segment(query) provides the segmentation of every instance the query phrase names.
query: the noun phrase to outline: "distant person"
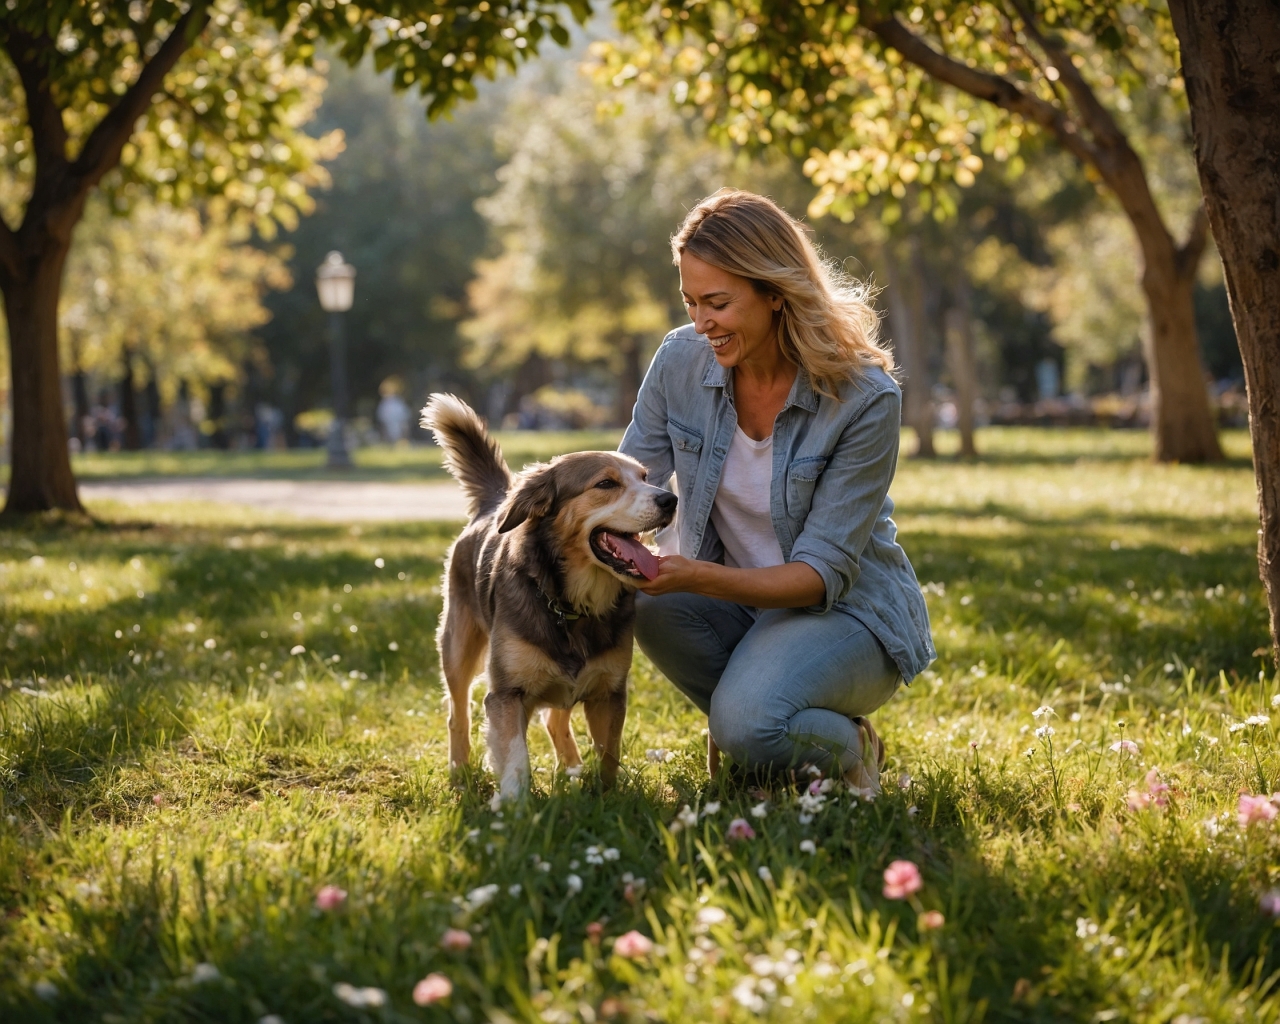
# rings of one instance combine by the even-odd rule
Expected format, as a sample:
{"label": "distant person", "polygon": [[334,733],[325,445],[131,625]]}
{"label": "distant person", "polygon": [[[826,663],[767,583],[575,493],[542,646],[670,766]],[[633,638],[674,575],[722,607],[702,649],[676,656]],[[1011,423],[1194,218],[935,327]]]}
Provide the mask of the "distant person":
{"label": "distant person", "polygon": [[385,439],[392,445],[398,444],[407,437],[411,414],[409,407],[400,396],[398,387],[383,383],[382,396],[376,411],[376,417],[382,429]]}
{"label": "distant person", "polygon": [[884,748],[867,718],[934,659],[927,607],[892,520],[890,491],[900,446],[901,396],[866,288],[821,259],[804,228],[766,197],[724,189],[695,206],[671,241],[690,324],[667,335],[648,370],[619,450],[647,466],[651,485],[665,486],[675,472],[679,481],[678,554],[662,554],[655,578],[638,586],[635,633],[641,649],[709,718],[709,735],[742,769],[784,770],[815,766],[865,792],[878,790]]}

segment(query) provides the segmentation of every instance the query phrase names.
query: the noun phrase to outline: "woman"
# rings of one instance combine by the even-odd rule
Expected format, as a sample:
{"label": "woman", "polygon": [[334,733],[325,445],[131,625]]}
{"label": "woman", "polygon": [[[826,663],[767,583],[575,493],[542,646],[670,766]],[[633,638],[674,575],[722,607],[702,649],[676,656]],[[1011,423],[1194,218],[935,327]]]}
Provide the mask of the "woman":
{"label": "woman", "polygon": [[888,490],[895,471],[899,444],[901,392],[891,376],[893,357],[877,340],[878,321],[865,289],[822,261],[802,227],[766,197],[724,189],[695,206],[671,242],[692,324],[668,334],[648,370],[620,450],[642,461],[657,485],[676,475],[681,496],[677,553],[661,556],[658,574],[637,597],[636,637],[643,651],[709,718],[710,737],[741,766],[765,771],[814,765],[864,789],[877,789],[882,746],[865,718],[934,658],[926,607],[916,578],[897,537]]}

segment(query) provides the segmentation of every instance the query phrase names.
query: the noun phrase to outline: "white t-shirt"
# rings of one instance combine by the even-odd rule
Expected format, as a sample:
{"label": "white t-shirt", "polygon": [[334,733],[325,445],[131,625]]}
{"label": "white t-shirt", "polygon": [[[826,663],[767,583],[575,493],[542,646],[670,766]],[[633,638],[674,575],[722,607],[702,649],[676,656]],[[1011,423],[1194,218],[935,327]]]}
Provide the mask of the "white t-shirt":
{"label": "white t-shirt", "polygon": [[770,517],[770,500],[773,454],[773,435],[762,441],[752,440],[737,426],[726,458],[711,514],[711,519],[725,548],[725,564],[730,567],[759,568],[783,564],[784,558]]}

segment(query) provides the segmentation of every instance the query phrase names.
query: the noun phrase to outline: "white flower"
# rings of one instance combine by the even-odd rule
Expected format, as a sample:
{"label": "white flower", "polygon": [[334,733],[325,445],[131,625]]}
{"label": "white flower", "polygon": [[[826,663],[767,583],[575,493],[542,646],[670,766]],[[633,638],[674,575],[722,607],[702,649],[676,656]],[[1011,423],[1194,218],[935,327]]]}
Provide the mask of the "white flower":
{"label": "white flower", "polygon": [[216,966],[207,962],[197,963],[192,972],[191,977],[192,982],[196,984],[200,984],[217,980],[220,976],[220,972]]}
{"label": "white flower", "polygon": [[762,801],[751,808],[750,812],[752,816],[759,819],[763,819],[767,813],[768,805],[767,801]]}
{"label": "white flower", "polygon": [[1209,838],[1215,838],[1219,835],[1221,828],[1219,823],[1216,819],[1211,817],[1201,823],[1202,827]]}
{"label": "white flower", "polygon": [[801,852],[812,855],[816,853],[816,845],[813,840],[805,839],[798,845]]}
{"label": "white flower", "polygon": [[399,651],[399,644],[395,641],[391,641],[388,645],[388,649],[393,652]]}
{"label": "white flower", "polygon": [[1253,715],[1247,718],[1244,723],[1246,726],[1257,725],[1266,725],[1270,724],[1270,718],[1266,715],[1259,714],[1257,715]]}
{"label": "white flower", "polygon": [[333,986],[333,993],[338,999],[355,1008],[381,1007],[387,1004],[387,994],[384,990],[373,987],[357,988],[345,982],[340,982]]}
{"label": "white flower", "polygon": [[676,820],[684,827],[692,827],[696,825],[698,820],[698,815],[686,803],[676,817]]}
{"label": "white flower", "polygon": [[498,893],[499,885],[490,883],[471,890],[466,897],[466,902],[472,911],[486,905],[494,899]]}
{"label": "white flower", "polygon": [[814,814],[821,810],[825,803],[825,797],[821,795],[811,795],[807,793],[803,793],[797,798],[797,802],[803,811],[809,814]]}
{"label": "white flower", "polygon": [[1280,707],[1280,693],[1274,694],[1271,699],[1271,706],[1276,707]]}
{"label": "white flower", "polygon": [[588,864],[597,865],[602,865],[604,861],[600,853],[600,849],[594,846],[586,847],[585,857]]}
{"label": "white flower", "polygon": [[1234,733],[1247,729],[1248,725],[1246,722],[1237,722],[1239,723],[1234,723],[1229,726],[1229,733],[1235,734]]}
{"label": "white flower", "polygon": [[901,790],[909,789],[913,781],[911,775],[906,772],[900,774],[898,780],[898,784]]}
{"label": "white flower", "polygon": [[755,992],[755,978],[750,975],[746,975],[738,981],[732,991],[733,998],[742,1006],[753,1013],[763,1013],[766,1008],[765,1000]]}
{"label": "white flower", "polygon": [[763,865],[758,868],[757,873],[758,877],[763,881],[768,882],[772,880],[773,876],[769,868]]}
{"label": "white flower", "polygon": [[703,816],[708,816],[716,814],[720,810],[721,806],[720,802],[714,801],[706,803],[702,810]]}
{"label": "white flower", "polygon": [[918,815],[919,811],[918,807],[915,805],[910,805],[907,810],[908,815],[912,817]]}
{"label": "white flower", "polygon": [[207,638],[203,643],[204,648],[211,650],[217,648],[217,643],[216,639],[212,638]]}
{"label": "white flower", "polygon": [[1032,712],[1034,718],[1039,719],[1054,714],[1054,709],[1050,706],[1046,705],[1042,705]]}
{"label": "white flower", "polygon": [[710,926],[722,923],[727,919],[728,915],[724,910],[718,907],[708,906],[699,910],[696,915],[696,920],[698,924],[705,926]]}
{"label": "white flower", "polygon": [[582,891],[583,885],[582,879],[578,875],[570,873],[565,880],[565,885],[570,896],[576,895]]}
{"label": "white flower", "polygon": [[620,853],[618,849],[610,847],[603,850],[602,856],[605,861],[618,861],[620,858]]}
{"label": "white flower", "polygon": [[299,655],[304,654],[306,650],[305,646],[299,644],[294,646],[290,651],[290,655]]}
{"label": "white flower", "polygon": [[800,813],[798,816],[798,822],[802,825],[809,825],[813,820],[813,815],[805,813]]}
{"label": "white flower", "polygon": [[522,886],[520,883],[516,883],[509,886],[507,891],[511,897],[518,897],[522,891]]}
{"label": "white flower", "polygon": [[1039,738],[1047,738],[1055,734],[1055,730],[1050,725],[1044,725],[1034,730],[1034,734]]}
{"label": "white flower", "polygon": [[652,763],[667,763],[674,759],[676,752],[661,748],[651,748],[646,750],[646,760]]}

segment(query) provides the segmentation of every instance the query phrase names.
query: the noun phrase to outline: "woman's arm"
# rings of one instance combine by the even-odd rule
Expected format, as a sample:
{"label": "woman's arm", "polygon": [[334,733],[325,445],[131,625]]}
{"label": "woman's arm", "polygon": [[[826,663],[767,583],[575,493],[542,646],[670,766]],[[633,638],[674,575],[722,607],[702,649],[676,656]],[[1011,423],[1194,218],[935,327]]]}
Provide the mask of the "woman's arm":
{"label": "woman's arm", "polygon": [[665,556],[660,559],[658,576],[638,588],[651,596],[677,592],[689,592],[758,608],[800,608],[821,604],[826,594],[826,585],[818,572],[805,562],[794,562],[770,567],[746,569],[729,567],[716,563],[690,559],[680,556]]}

